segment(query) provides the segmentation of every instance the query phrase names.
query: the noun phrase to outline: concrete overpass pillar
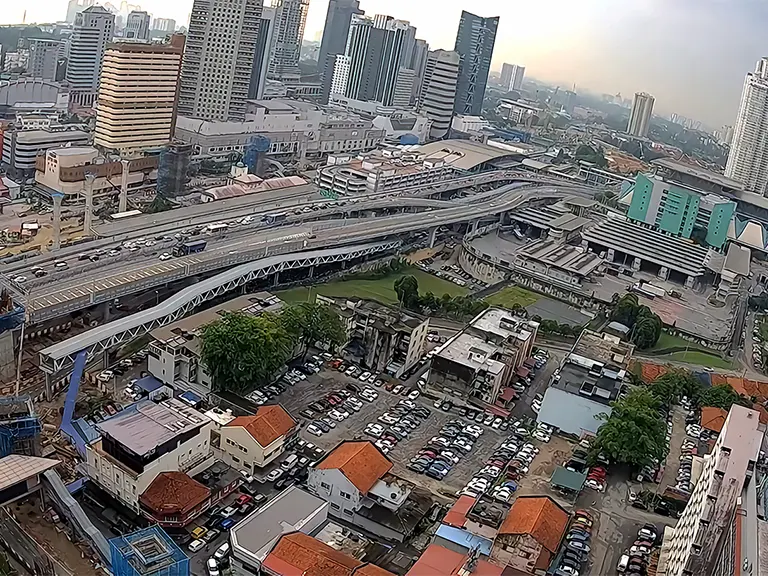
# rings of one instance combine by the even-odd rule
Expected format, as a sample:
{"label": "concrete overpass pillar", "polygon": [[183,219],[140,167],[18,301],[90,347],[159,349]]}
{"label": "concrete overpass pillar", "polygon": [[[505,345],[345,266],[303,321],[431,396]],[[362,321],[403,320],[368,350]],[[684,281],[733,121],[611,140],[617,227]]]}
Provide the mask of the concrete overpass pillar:
{"label": "concrete overpass pillar", "polygon": [[121,186],[119,198],[119,207],[118,209],[120,213],[127,211],[128,180],[129,171],[129,167],[130,161],[126,159],[121,160],[122,165]]}
{"label": "concrete overpass pillar", "polygon": [[613,262],[613,261],[615,257],[615,250],[611,248],[610,247],[607,251],[606,256],[606,260],[609,262]]}
{"label": "concrete overpass pillar", "polygon": [[53,397],[53,388],[52,375],[48,373],[45,373],[45,396],[47,401],[51,401]]}
{"label": "concrete overpass pillar", "polygon": [[438,229],[437,227],[433,228],[432,228],[429,234],[429,248],[434,248],[436,241],[436,237]]}
{"label": "concrete overpass pillar", "polygon": [[661,267],[657,275],[657,277],[663,280],[667,280],[669,276],[669,269],[666,267]]}
{"label": "concrete overpass pillar", "polygon": [[314,272],[315,266],[313,265],[312,264],[309,268],[309,278],[314,278]]}
{"label": "concrete overpass pillar", "polygon": [[273,285],[274,287],[278,286],[279,282],[279,272],[275,272],[274,276],[273,277]]}
{"label": "concrete overpass pillar", "polygon": [[633,260],[632,265],[633,270],[638,271],[640,270],[642,261],[639,257],[635,257]]}
{"label": "concrete overpass pillar", "polygon": [[63,196],[61,193],[52,193],[53,205],[53,242],[52,251],[59,251],[61,244],[61,207]]}
{"label": "concrete overpass pillar", "polygon": [[108,350],[106,350],[102,352],[102,359],[101,361],[102,365],[102,369],[105,369],[109,368],[109,363],[110,365],[109,358],[109,354]]}
{"label": "concrete overpass pillar", "polygon": [[111,312],[110,305],[110,301],[103,303],[101,308],[102,321],[105,323],[110,321]]}
{"label": "concrete overpass pillar", "polygon": [[692,276],[688,276],[686,277],[685,286],[687,288],[693,288],[694,286],[695,280]]}

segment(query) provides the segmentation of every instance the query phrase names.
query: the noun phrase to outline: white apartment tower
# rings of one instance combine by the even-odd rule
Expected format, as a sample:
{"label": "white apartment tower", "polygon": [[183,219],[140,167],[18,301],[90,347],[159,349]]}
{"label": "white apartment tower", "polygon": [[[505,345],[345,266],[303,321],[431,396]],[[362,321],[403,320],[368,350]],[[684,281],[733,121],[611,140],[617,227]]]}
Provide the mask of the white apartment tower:
{"label": "white apartment tower", "polygon": [[461,58],[456,51],[437,50],[429,52],[427,59],[417,110],[433,121],[430,133],[430,138],[435,140],[444,138],[448,133],[452,119],[456,95]]}
{"label": "white apartment tower", "polygon": [[150,16],[147,12],[141,11],[131,11],[128,15],[125,28],[122,35],[127,38],[145,41],[149,39],[150,27]]}
{"label": "white apartment tower", "polygon": [[101,6],[91,6],[75,15],[75,21],[69,45],[66,79],[70,87],[70,99],[73,103],[84,106],[91,106],[95,100],[97,92],[103,57],[108,43],[112,41],[114,34],[115,16]]}
{"label": "white apartment tower", "polygon": [[270,53],[268,72],[268,78],[283,81],[297,81],[301,78],[298,65],[309,5],[309,0],[274,0],[272,5],[276,12],[275,23],[275,30],[272,36],[272,45]]}
{"label": "white apartment tower", "polygon": [[655,101],[654,97],[649,94],[643,92],[639,92],[635,94],[631,110],[627,129],[627,133],[634,136],[643,138],[647,137],[650,126],[650,122]]}
{"label": "white apartment tower", "polygon": [[194,0],[182,65],[178,111],[180,115],[208,120],[243,121],[245,116],[245,102],[248,96],[263,0]]}
{"label": "white apartment tower", "polygon": [[727,546],[722,545],[730,536],[734,523],[734,512],[741,504],[740,499],[745,488],[753,476],[763,437],[763,428],[760,424],[758,411],[737,405],[733,405],[711,453],[704,457],[703,469],[684,511],[671,533],[665,535],[657,574],[667,576],[699,576],[720,574],[720,555]]}
{"label": "white apartment tower", "polygon": [[501,75],[501,84],[508,90],[520,90],[524,77],[526,67],[513,64],[504,63],[502,66]]}
{"label": "white apartment tower", "polygon": [[739,110],[731,142],[731,147],[724,175],[743,184],[747,190],[763,195],[768,195],[768,57],[761,59],[757,64],[755,71],[747,74],[742,93]]}
{"label": "white apartment tower", "polygon": [[153,44],[129,42],[110,45],[105,54],[98,96],[94,144],[107,149],[126,153],[165,146],[171,140],[175,121],[175,105],[185,36],[173,35],[169,44]]}

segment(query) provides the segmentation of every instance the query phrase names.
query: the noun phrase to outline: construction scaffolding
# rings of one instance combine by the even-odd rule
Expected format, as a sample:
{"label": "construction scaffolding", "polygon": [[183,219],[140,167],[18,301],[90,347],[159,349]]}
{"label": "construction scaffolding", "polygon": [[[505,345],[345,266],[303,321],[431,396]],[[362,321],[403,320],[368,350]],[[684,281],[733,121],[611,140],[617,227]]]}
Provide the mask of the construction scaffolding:
{"label": "construction scaffolding", "polygon": [[29,396],[9,396],[0,398],[0,458],[13,454],[19,454],[33,456],[39,456],[40,446],[41,423],[34,410],[34,406]]}
{"label": "construction scaffolding", "polygon": [[254,174],[260,176],[264,176],[265,166],[265,162],[266,156],[270,149],[271,142],[268,138],[262,135],[258,135],[251,138],[245,148],[244,153],[243,161],[248,169],[249,174]]}
{"label": "construction scaffolding", "polygon": [[109,540],[112,562],[112,573],[116,576],[188,576],[190,572],[189,559],[185,554],[159,526],[155,526]]}

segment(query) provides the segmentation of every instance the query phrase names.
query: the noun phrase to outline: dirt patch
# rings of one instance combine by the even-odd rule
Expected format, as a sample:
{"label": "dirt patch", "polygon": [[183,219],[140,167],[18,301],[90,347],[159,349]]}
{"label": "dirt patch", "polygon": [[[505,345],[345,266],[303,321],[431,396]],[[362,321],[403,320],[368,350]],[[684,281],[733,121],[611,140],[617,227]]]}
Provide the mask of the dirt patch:
{"label": "dirt patch", "polygon": [[101,575],[89,558],[94,557],[93,553],[87,544],[76,544],[70,540],[66,527],[62,523],[55,524],[44,517],[37,506],[25,502],[13,506],[17,518],[24,531],[30,536],[57,561],[64,565],[71,573],[79,576],[90,575]]}
{"label": "dirt patch", "polygon": [[549,483],[554,470],[565,462],[574,449],[575,443],[554,435],[549,443],[537,442],[540,452],[533,461],[528,474],[521,480],[518,495],[549,494],[561,501],[562,495],[552,490]]}

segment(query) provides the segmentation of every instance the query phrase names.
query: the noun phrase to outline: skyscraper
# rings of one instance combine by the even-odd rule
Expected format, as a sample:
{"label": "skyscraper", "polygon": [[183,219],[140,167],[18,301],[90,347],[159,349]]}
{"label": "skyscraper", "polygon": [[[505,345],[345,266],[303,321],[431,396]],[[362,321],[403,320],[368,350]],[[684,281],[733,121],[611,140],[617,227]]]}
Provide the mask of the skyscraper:
{"label": "skyscraper", "polygon": [[275,29],[276,12],[274,8],[268,7],[264,7],[259,22],[259,30],[255,49],[253,65],[250,82],[248,96],[249,99],[262,99],[267,77],[272,39]]}
{"label": "skyscraper", "polygon": [[111,42],[114,34],[115,16],[101,6],[92,6],[76,14],[74,27],[70,40],[67,66],[66,79],[70,87],[70,100],[76,104],[89,107],[95,101],[104,53],[106,49],[107,43]]}
{"label": "skyscraper", "polygon": [[76,14],[80,12],[89,7],[94,5],[94,0],[69,0],[68,5],[66,17],[65,21],[68,23],[75,23]]}
{"label": "skyscraper", "polygon": [[63,43],[57,40],[47,39],[32,38],[28,39],[29,57],[27,64],[27,73],[33,77],[51,80],[55,80],[57,74],[60,55],[64,48]]}
{"label": "skyscraper", "polygon": [[259,21],[262,11],[262,0],[235,0],[225,3],[214,0],[194,0],[182,66],[178,111],[180,115],[212,120],[243,120],[245,115],[245,101],[248,97],[258,33]]}
{"label": "skyscraper", "polygon": [[328,7],[322,38],[318,60],[319,71],[324,71],[327,55],[344,54],[351,21],[353,15],[361,15],[365,13],[359,8],[359,0],[330,0]]}
{"label": "skyscraper", "polygon": [[431,139],[440,139],[445,137],[449,130],[453,114],[459,75],[461,59],[458,53],[454,51],[437,50],[429,52],[426,62],[424,77],[418,102],[417,110],[432,120],[432,127],[430,133]]}
{"label": "skyscraper", "polygon": [[412,89],[411,104],[417,103],[424,76],[427,59],[429,51],[429,44],[424,40],[416,39],[414,43],[414,48],[411,60],[410,67],[414,72],[414,80]]}
{"label": "skyscraper", "polygon": [[525,71],[525,67],[512,64],[504,63],[501,72],[501,83],[507,90],[520,90],[524,77]]}
{"label": "skyscraper", "polygon": [[272,36],[268,72],[268,78],[278,80],[298,80],[300,76],[298,65],[309,5],[309,0],[274,0],[273,5],[275,9],[275,29]]}
{"label": "skyscraper", "polygon": [[484,18],[462,10],[455,45],[455,51],[460,55],[462,60],[455,101],[455,110],[457,114],[479,115],[481,111],[499,22],[499,17]]}
{"label": "skyscraper", "polygon": [[176,114],[176,100],[184,42],[184,35],[173,35],[169,44],[128,42],[109,45],[105,53],[99,89],[94,141],[96,145],[123,153],[165,146],[171,141]]}
{"label": "skyscraper", "polygon": [[743,184],[747,190],[763,195],[768,195],[768,133],[768,58],[762,58],[757,64],[755,71],[747,74],[743,89],[737,118],[733,131],[730,152],[726,166],[725,175]]}
{"label": "skyscraper", "polygon": [[171,34],[176,31],[176,22],[174,19],[162,18],[155,18],[151,24],[151,28],[152,32],[166,33]]}
{"label": "skyscraper", "polygon": [[126,38],[142,40],[149,40],[150,24],[150,16],[147,12],[139,11],[131,11],[128,15],[123,35]]}
{"label": "skyscraper", "polygon": [[650,122],[655,101],[654,97],[649,94],[643,92],[639,92],[635,94],[628,123],[627,133],[631,135],[644,138],[647,137],[650,126]]}
{"label": "skyscraper", "polygon": [[[383,17],[375,27],[380,27],[385,30],[384,34],[377,85],[374,100],[386,106],[392,106],[399,73],[401,69],[408,69],[413,52],[416,29],[406,21],[398,20],[389,17]],[[409,90],[413,88],[411,83]]]}

